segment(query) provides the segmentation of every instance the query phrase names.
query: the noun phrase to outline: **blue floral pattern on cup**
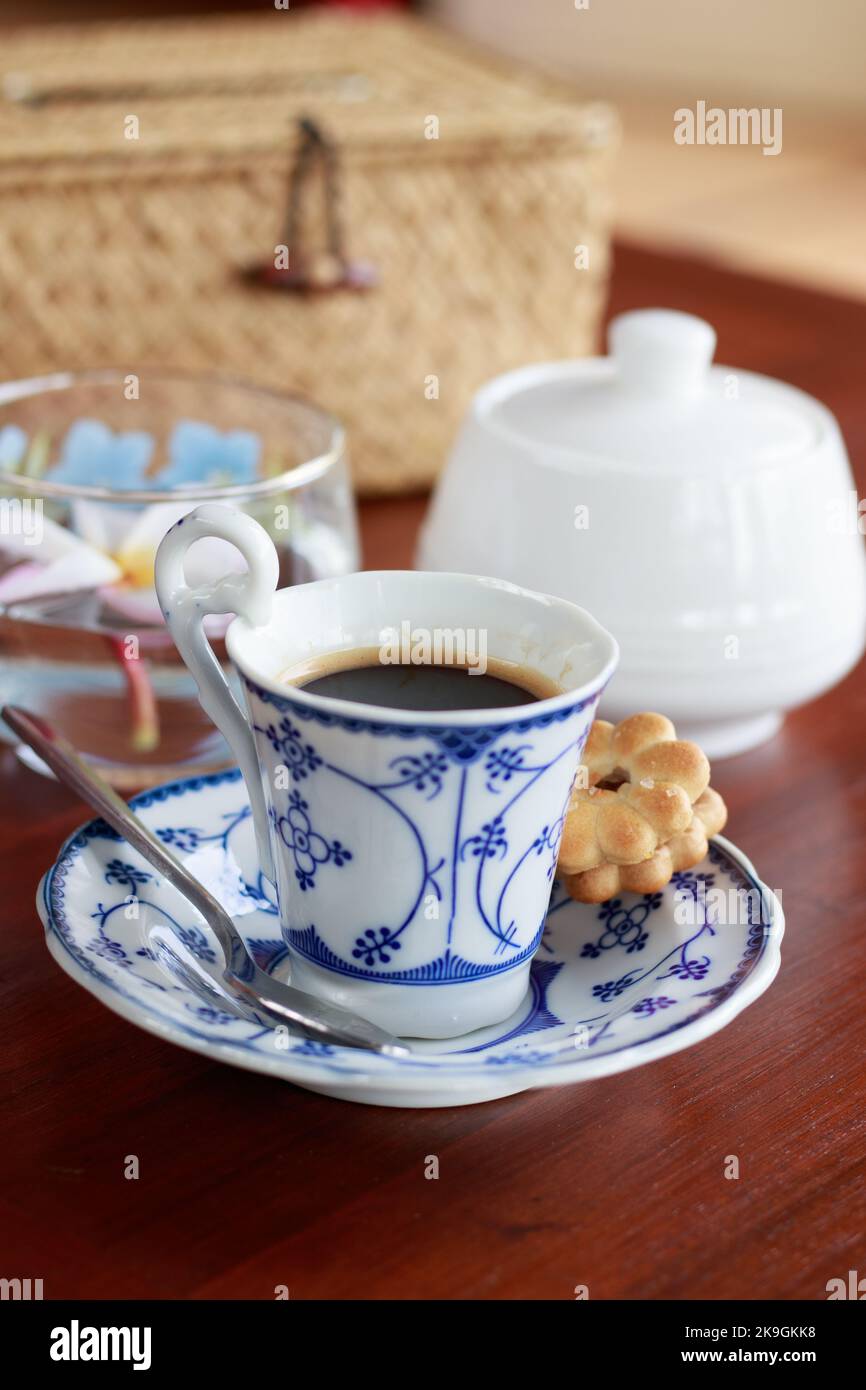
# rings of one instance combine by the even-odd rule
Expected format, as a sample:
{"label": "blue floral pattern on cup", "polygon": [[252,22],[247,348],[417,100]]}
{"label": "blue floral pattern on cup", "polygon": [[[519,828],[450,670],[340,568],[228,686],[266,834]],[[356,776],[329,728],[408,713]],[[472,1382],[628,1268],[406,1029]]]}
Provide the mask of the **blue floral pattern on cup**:
{"label": "blue floral pattern on cup", "polygon": [[[244,681],[270,803],[269,816],[279,844],[292,855],[292,875],[279,883],[286,941],[292,951],[316,965],[340,975],[386,983],[450,984],[484,978],[525,965],[538,947],[544,915],[526,916],[525,902],[543,900],[553,876],[572,778],[598,697],[579,699],[571,707],[517,721],[470,728],[380,724],[362,717],[335,715]],[[414,866],[414,885],[409,893],[390,891],[368,905],[369,856],[378,849],[386,883],[389,860]],[[375,731],[378,776],[371,775],[366,735]],[[345,943],[347,920],[355,925],[350,950]],[[551,798],[561,807],[558,818],[549,818]],[[537,799],[539,819],[531,810]]]}
{"label": "blue floral pattern on cup", "polygon": [[338,840],[330,842],[314,829],[308,813],[310,807],[297,790],[289,795],[286,813],[278,816],[274,813],[276,828],[282,842],[293,854],[296,878],[302,892],[314,887],[317,867],[330,862],[338,869],[352,859],[352,852]]}

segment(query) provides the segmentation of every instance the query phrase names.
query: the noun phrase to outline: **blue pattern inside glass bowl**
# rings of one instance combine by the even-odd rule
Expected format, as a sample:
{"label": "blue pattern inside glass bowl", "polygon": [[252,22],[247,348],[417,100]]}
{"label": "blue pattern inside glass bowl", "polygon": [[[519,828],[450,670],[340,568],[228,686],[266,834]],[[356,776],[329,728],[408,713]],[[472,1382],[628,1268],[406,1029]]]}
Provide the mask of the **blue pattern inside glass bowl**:
{"label": "blue pattern inside glass bowl", "polygon": [[[0,498],[4,515],[0,538],[0,699],[45,714],[118,785],[145,785],[181,769],[217,767],[229,760],[225,743],[198,711],[193,681],[179,666],[152,586],[155,552],[166,530],[203,500],[229,502],[249,512],[269,531],[280,555],[282,586],[347,573],[360,563],[355,514],[346,467],[342,428],[313,403],[233,381],[190,373],[143,371],[139,375],[105,371],[0,385]],[[190,557],[193,583],[206,583],[244,565],[234,549],[217,541]],[[209,620],[209,635],[219,642],[226,621]]]}

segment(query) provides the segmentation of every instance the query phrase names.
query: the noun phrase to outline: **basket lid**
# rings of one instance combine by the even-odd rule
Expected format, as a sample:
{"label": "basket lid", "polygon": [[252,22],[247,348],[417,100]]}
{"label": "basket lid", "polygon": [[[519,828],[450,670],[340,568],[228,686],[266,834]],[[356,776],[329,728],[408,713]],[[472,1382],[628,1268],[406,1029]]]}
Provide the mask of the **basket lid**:
{"label": "basket lid", "polygon": [[[430,158],[490,146],[537,153],[547,147],[594,150],[610,145],[617,128],[613,110],[602,103],[581,103],[549,80],[525,75],[422,22],[405,17],[314,14],[300,16],[277,10],[262,17],[23,28],[9,33],[0,51],[0,167],[59,161],[89,167],[94,159],[122,160],[127,172],[158,158],[201,156],[214,159],[267,151],[284,154],[294,120],[303,113],[322,125],[345,152],[366,151],[379,157],[423,150]],[[137,117],[139,138],[126,134],[128,118]]]}

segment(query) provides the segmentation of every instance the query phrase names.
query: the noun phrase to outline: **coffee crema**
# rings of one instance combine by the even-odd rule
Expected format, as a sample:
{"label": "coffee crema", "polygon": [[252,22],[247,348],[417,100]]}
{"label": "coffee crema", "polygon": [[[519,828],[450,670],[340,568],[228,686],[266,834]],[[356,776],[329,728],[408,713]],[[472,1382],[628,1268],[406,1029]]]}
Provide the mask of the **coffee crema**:
{"label": "coffee crema", "polygon": [[322,696],[394,709],[424,712],[493,710],[532,703],[562,694],[563,688],[550,678],[525,665],[489,657],[484,671],[458,664],[408,664],[382,663],[378,646],[322,654],[287,669],[277,678],[280,682]]}

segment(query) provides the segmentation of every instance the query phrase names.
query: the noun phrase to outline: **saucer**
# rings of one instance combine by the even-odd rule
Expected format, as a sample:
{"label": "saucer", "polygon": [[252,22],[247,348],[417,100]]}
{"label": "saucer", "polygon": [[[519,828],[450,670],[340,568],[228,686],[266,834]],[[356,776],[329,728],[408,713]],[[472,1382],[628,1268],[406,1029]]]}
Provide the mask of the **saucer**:
{"label": "saucer", "polygon": [[[410,1058],[392,1058],[320,1043],[252,1024],[231,1012],[215,971],[217,956],[209,931],[186,901],[102,821],[92,821],[71,836],[39,886],[37,903],[51,953],[67,973],[111,1009],[149,1032],[218,1061],[279,1077],[330,1096],[370,1104],[432,1108],[481,1102],[536,1087],[558,1085],[610,1075],[691,1046],[724,1027],[770,985],[778,969],[784,922],[780,901],[760,882],[752,865],[727,839],[716,837],[705,860],[654,895],[626,894],[598,907],[574,903],[555,883],[542,943],[532,967],[530,990],[507,1022],[456,1039],[414,1042]],[[238,770],[178,782],[143,793],[131,802],[137,813],[227,907],[261,968],[288,979],[289,964],[270,885],[258,871],[249,802]],[[214,967],[213,996],[208,1003],[188,987],[179,957],[159,946],[167,924],[204,968]]]}

